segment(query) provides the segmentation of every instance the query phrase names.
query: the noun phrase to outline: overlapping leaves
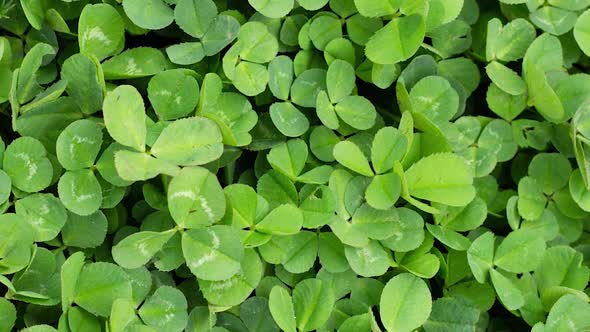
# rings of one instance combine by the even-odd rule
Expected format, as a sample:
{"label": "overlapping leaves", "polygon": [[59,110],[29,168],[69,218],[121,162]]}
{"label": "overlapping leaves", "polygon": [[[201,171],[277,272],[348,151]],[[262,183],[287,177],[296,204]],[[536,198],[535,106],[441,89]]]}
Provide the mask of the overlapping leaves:
{"label": "overlapping leaves", "polygon": [[5,117],[0,144],[0,281],[4,296],[0,298],[0,331],[256,331],[479,331],[498,329],[546,331],[585,330],[590,327],[588,243],[590,200],[590,77],[587,72],[590,52],[590,2],[586,0],[523,1],[361,0],[152,0],[94,1],[23,0],[0,3],[0,111]]}

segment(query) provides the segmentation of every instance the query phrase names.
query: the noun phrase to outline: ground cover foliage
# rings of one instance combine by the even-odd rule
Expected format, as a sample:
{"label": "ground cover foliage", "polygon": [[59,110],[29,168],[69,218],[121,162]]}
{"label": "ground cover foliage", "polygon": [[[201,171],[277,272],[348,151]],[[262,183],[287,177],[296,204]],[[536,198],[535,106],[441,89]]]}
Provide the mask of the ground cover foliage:
{"label": "ground cover foliage", "polygon": [[0,1],[0,331],[69,332],[230,331],[234,332],[375,331],[524,331],[590,331],[590,75],[590,0],[34,0]]}

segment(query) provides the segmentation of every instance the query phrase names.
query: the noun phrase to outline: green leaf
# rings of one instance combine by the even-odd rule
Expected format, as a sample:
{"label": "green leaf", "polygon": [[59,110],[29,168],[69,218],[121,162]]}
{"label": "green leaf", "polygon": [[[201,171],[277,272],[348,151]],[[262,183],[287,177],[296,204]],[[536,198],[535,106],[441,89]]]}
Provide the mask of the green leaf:
{"label": "green leaf", "polygon": [[225,213],[226,206],[223,191],[216,177],[206,169],[199,167],[188,167],[181,170],[170,182],[167,195],[170,212],[174,220],[179,226],[187,228],[196,228],[209,225],[221,219]]}
{"label": "green leaf", "polygon": [[271,290],[268,303],[271,314],[274,320],[281,329],[287,332],[296,332],[296,327],[295,310],[291,296],[285,288],[279,286],[275,286]]}
{"label": "green leaf", "polygon": [[420,113],[435,123],[443,123],[450,120],[457,112],[459,108],[459,96],[446,79],[438,76],[429,76],[419,81],[412,89],[409,96],[415,113]]}
{"label": "green leaf", "polygon": [[284,102],[282,103],[273,103],[270,108],[270,115],[274,125],[282,134],[288,137],[298,137],[304,134],[309,128],[310,124],[308,118],[290,102]]}
{"label": "green leaf", "polygon": [[340,141],[338,137],[334,132],[327,128],[322,126],[318,126],[313,129],[310,135],[310,149],[314,156],[320,160],[326,162],[334,161],[333,153],[332,152],[335,145]]}
{"label": "green leaf", "polygon": [[542,261],[535,270],[534,277],[540,291],[556,286],[564,286],[573,289],[581,290],[585,288],[590,277],[590,269],[586,266],[582,265],[582,257],[581,253],[576,251],[572,248],[567,246],[556,246],[547,249]]}
{"label": "green leaf", "polygon": [[335,112],[345,123],[358,130],[366,130],[371,128],[375,124],[377,113],[373,104],[367,99],[361,96],[346,96],[339,103],[335,105]]}
{"label": "green leaf", "polygon": [[559,70],[562,66],[564,61],[563,56],[563,49],[560,40],[556,37],[546,33],[535,39],[526,51],[523,62],[523,72],[526,80],[528,81],[527,74],[528,76],[529,66],[535,65],[545,72],[553,70]]}
{"label": "green leaf", "polygon": [[462,158],[450,153],[438,153],[421,159],[409,168],[405,174],[410,195],[423,199],[452,206],[464,206],[473,200],[475,193],[471,172]]}
{"label": "green leaf", "polygon": [[338,39],[342,37],[342,22],[337,18],[333,15],[322,15],[314,18],[309,26],[309,33],[308,35],[311,41],[316,48],[323,51],[331,41]]}
{"label": "green leaf", "polygon": [[489,27],[488,25],[488,40],[487,44],[488,50],[492,54],[488,58],[489,61],[495,58],[502,61],[514,61],[522,58],[529,47],[535,39],[536,33],[534,26],[526,20],[521,18],[516,19],[511,21],[502,28],[501,22],[494,20],[496,24],[499,23],[497,35],[493,34],[494,38],[490,40]]}
{"label": "green leaf", "polygon": [[569,76],[555,85],[554,90],[563,105],[565,112],[565,117],[568,119],[574,115],[578,109],[582,108],[585,100],[590,93],[588,82],[590,76],[583,74],[585,75],[573,75]]}
{"label": "green leaf", "polygon": [[56,155],[61,165],[68,170],[79,170],[93,166],[102,144],[102,129],[96,122],[88,120],[79,120],[74,122],[64,129],[59,136],[56,142]]}
{"label": "green leaf", "polygon": [[95,61],[89,56],[82,54],[75,54],[67,59],[62,65],[61,74],[62,78],[66,80],[67,85],[66,90],[69,96],[71,96],[84,114],[93,114],[102,108],[103,98],[103,89],[104,83],[102,79],[102,74]]}
{"label": "green leaf", "polygon": [[[346,21],[346,28],[349,35],[350,40],[359,45],[366,45],[369,40],[374,34],[376,32],[383,27],[384,23],[380,18],[369,18],[361,15],[357,13],[350,17]],[[354,10],[356,11],[356,7]]]}
{"label": "green leaf", "polygon": [[523,177],[518,184],[518,212],[525,220],[537,220],[542,214],[548,201],[543,193],[543,187],[534,177]]}
{"label": "green leaf", "polygon": [[554,90],[550,85],[547,76],[539,66],[533,64],[527,67],[527,77],[526,77],[529,94],[529,103],[532,102],[538,112],[548,121],[556,123],[563,122],[565,115],[565,111],[563,105]]}
{"label": "green leaf", "polygon": [[509,272],[521,273],[533,271],[542,261],[546,246],[544,240],[538,233],[528,230],[522,229],[511,232],[502,242],[498,247],[494,259],[494,264]]}
{"label": "green leaf", "polygon": [[238,36],[238,43],[240,50],[239,55],[242,60],[261,64],[270,62],[272,60],[276,57],[278,50],[278,42],[275,37],[263,23],[257,22],[248,22],[241,27]]}
{"label": "green leaf", "polygon": [[61,267],[60,279],[61,287],[61,297],[62,309],[65,313],[70,306],[74,302],[74,298],[76,293],[76,289],[77,281],[79,277],[81,271],[84,265],[85,256],[82,252],[78,252],[73,254],[65,260]]}
{"label": "green leaf", "polygon": [[124,21],[115,8],[107,4],[86,5],[80,15],[78,23],[78,32],[79,36],[78,40],[81,53],[94,56],[100,61],[121,51],[124,45],[125,39],[125,28]]}
{"label": "green leaf", "polygon": [[16,85],[16,97],[19,103],[23,104],[31,100],[35,96],[42,91],[42,89],[38,80],[40,74],[39,71],[45,57],[53,57],[57,51],[53,47],[48,44],[42,43],[38,43],[31,48],[23,58],[17,75],[18,79],[13,81],[13,85]]}
{"label": "green leaf", "polygon": [[333,130],[338,129],[340,125],[335,109],[334,105],[330,101],[328,95],[325,91],[320,91],[317,96],[316,103],[316,113],[322,124],[328,128]]}
{"label": "green leaf", "polygon": [[30,137],[22,137],[16,139],[9,145],[4,153],[3,166],[5,172],[11,178],[13,186],[26,192],[37,192],[42,190],[49,186],[52,180],[53,172],[53,167],[50,161],[47,157],[47,153],[43,145],[37,139]]}
{"label": "green leaf", "polygon": [[232,77],[232,80],[236,88],[243,94],[247,96],[256,96],[264,91],[269,80],[269,76],[267,68],[263,65],[244,61],[239,63],[236,67]]}
{"label": "green leaf", "polygon": [[444,297],[436,300],[432,306],[432,312],[429,318],[424,324],[424,330],[428,332],[433,331],[452,331],[457,329],[462,330],[477,330],[480,317],[480,311],[469,302],[461,298],[449,297]]}
{"label": "green leaf", "polygon": [[249,3],[256,11],[269,18],[281,18],[287,15],[292,9],[294,4],[294,0],[281,0],[277,1],[257,0],[248,0]]}
{"label": "green leaf", "polygon": [[[186,116],[195,110],[198,100],[199,86],[195,78],[179,70],[171,70],[156,74],[150,81],[148,87],[148,95],[150,102],[160,120],[171,120]],[[167,88],[174,87],[172,91]]]}
{"label": "green leaf", "polygon": [[16,214],[22,216],[27,223],[31,225],[35,233],[34,237],[36,242],[48,241],[55,238],[59,233],[66,222],[67,216],[67,212],[61,201],[51,194],[42,194],[38,193],[27,196],[15,202],[15,206]]}
{"label": "green leaf", "polygon": [[271,209],[281,204],[287,203],[291,203],[298,206],[299,200],[295,186],[289,179],[288,177],[276,171],[272,170],[263,175],[259,180],[257,184],[257,192],[269,202]]}
{"label": "green leaf", "polygon": [[257,194],[252,187],[242,184],[232,184],[224,188],[224,191],[228,206],[228,210],[224,219],[230,217],[233,225],[240,227],[240,228],[254,225],[257,214],[258,202],[258,198]]}
{"label": "green leaf", "polygon": [[278,145],[272,148],[268,154],[267,159],[270,165],[278,171],[293,179],[299,176],[303,170],[308,157],[308,149],[305,141],[298,139],[294,139]]}
{"label": "green leaf", "polygon": [[132,292],[131,284],[127,275],[123,269],[116,265],[110,263],[100,262],[89,264],[83,267],[78,278],[76,294],[74,300],[76,304],[93,314],[104,317],[106,317],[110,314],[113,301],[118,298],[131,298]]}
{"label": "green leaf", "polygon": [[107,232],[108,222],[106,217],[102,211],[97,211],[89,216],[82,216],[69,212],[66,223],[61,232],[63,243],[68,246],[83,248],[94,248],[99,246],[104,242]]}
{"label": "green leaf", "polygon": [[12,186],[12,182],[9,176],[4,171],[0,170],[0,200],[1,204],[5,203],[9,198],[11,194]]}
{"label": "green leaf", "polygon": [[486,72],[494,84],[504,91],[510,94],[515,96],[524,94],[526,91],[526,85],[523,79],[515,72],[509,68],[495,61],[493,61],[486,66]]}
{"label": "green leaf", "polygon": [[499,299],[505,307],[509,310],[516,310],[520,308],[525,304],[525,300],[522,293],[516,286],[513,281],[500,272],[494,269],[490,269],[490,273],[492,284],[494,287],[497,295]]}
{"label": "green leaf", "polygon": [[[363,204],[355,208],[352,220],[353,229],[357,231],[364,236],[378,240],[384,240],[394,234],[395,228],[395,223],[400,219],[396,209],[381,210],[372,208],[367,204]],[[355,199],[361,200],[363,188],[361,187],[358,198]],[[350,186],[360,183],[353,180]],[[360,177],[356,179],[365,180],[364,178]],[[350,204],[361,204],[354,202]],[[349,210],[353,210],[350,207]]]}
{"label": "green leaf", "polygon": [[531,21],[538,27],[545,31],[557,36],[562,35],[570,31],[574,26],[577,19],[577,15],[574,12],[551,6],[543,6],[530,14]]}
{"label": "green leaf", "polygon": [[465,58],[454,58],[445,60],[438,62],[437,74],[444,77],[450,81],[453,79],[459,81],[469,95],[474,92],[480,83],[481,75],[478,68],[472,60]]}
{"label": "green leaf", "polygon": [[463,298],[477,309],[481,311],[487,311],[492,308],[495,302],[495,292],[491,285],[487,283],[481,284],[473,280],[471,281],[461,282],[449,288],[449,295],[456,298]]}
{"label": "green leaf", "polygon": [[256,124],[258,120],[257,114],[252,108],[252,106],[246,97],[236,93],[222,93],[213,105],[207,107],[202,111],[202,115],[211,119],[216,122],[220,129],[223,137],[223,142],[228,145],[238,146],[242,146],[252,143],[252,137],[250,132]]}
{"label": "green leaf", "polygon": [[5,331],[11,331],[16,321],[17,316],[17,312],[13,304],[9,301],[4,298],[0,298],[0,313],[4,319],[0,324],[0,330]]}
{"label": "green leaf", "polygon": [[385,286],[381,295],[379,310],[383,324],[387,330],[394,331],[411,331],[419,327],[426,322],[431,312],[432,306],[432,300],[430,292],[425,282],[418,278],[408,273],[402,273],[390,279]]}
{"label": "green leaf", "polygon": [[389,23],[379,30],[371,37],[366,46],[365,52],[367,57],[372,61],[379,64],[394,64],[408,59],[416,53],[424,39],[425,33],[425,24],[423,18],[417,14],[393,19]]}
{"label": "green leaf", "polygon": [[376,241],[372,240],[367,246],[361,248],[357,248],[349,246],[345,246],[345,256],[350,265],[351,269],[357,274],[363,277],[374,277],[383,275],[388,270],[391,265],[391,254]]}
{"label": "green leaf", "polygon": [[434,218],[437,223],[447,229],[461,232],[475,229],[483,224],[488,214],[488,209],[485,201],[478,197],[474,197],[476,198],[465,207],[446,207],[441,205],[439,208],[445,214],[434,215]]}
{"label": "green leaf", "polygon": [[102,189],[100,184],[91,170],[83,169],[82,170],[68,171],[60,178],[58,185],[58,190],[59,198],[67,209],[79,215],[87,216],[96,212],[100,207],[102,203]]}
{"label": "green leaf", "polygon": [[324,165],[316,167],[297,177],[296,181],[308,184],[326,184],[329,180],[331,174],[334,169],[328,165]]}
{"label": "green leaf", "polygon": [[201,61],[205,56],[203,45],[201,42],[186,42],[168,46],[165,50],[166,54],[172,63],[180,65],[189,65],[194,64]]}
{"label": "green leaf", "polygon": [[406,208],[398,208],[396,210],[399,216],[399,220],[393,223],[393,236],[381,241],[382,244],[392,250],[402,252],[407,252],[417,248],[424,242],[424,222],[421,216],[413,210]]}
{"label": "green leaf", "polygon": [[362,175],[371,177],[375,175],[374,174],[369,164],[367,159],[359,147],[355,143],[348,141],[342,141],[335,145],[333,153],[336,160],[342,165]]}
{"label": "green leaf", "polygon": [[401,161],[406,152],[408,141],[398,129],[391,127],[384,127],[376,133],[372,143],[371,152],[371,161],[376,173],[381,174],[386,172],[392,169],[395,161]]}
{"label": "green leaf", "polygon": [[318,251],[318,256],[323,268],[332,273],[340,273],[349,270],[349,264],[345,256],[344,247],[336,235],[330,232],[324,232],[319,234]]}
{"label": "green leaf", "polygon": [[278,332],[279,328],[273,320],[269,307],[269,300],[263,297],[258,296],[247,299],[240,307],[240,317],[249,330],[253,330],[269,332]]}
{"label": "green leaf", "polygon": [[240,28],[240,24],[237,19],[229,15],[222,15],[217,16],[210,25],[201,39],[205,55],[210,56],[217,54],[234,40],[238,35]]}
{"label": "green leaf", "polygon": [[31,257],[31,248],[34,238],[34,234],[33,229],[23,222],[22,217],[11,213],[7,213],[0,215],[0,226],[2,231],[0,238],[0,257],[2,257],[2,263],[0,266],[0,272],[3,274],[9,274],[19,271],[27,266]]}
{"label": "green leaf", "polygon": [[427,224],[426,225],[427,230],[438,240],[445,245],[455,250],[461,251],[465,251],[469,249],[471,243],[469,239],[456,232],[437,225]]}
{"label": "green leaf", "polygon": [[377,209],[387,209],[393,206],[398,199],[401,193],[401,181],[398,175],[393,173],[384,174],[375,176],[366,190],[365,195],[368,204]]}
{"label": "green leaf", "polygon": [[158,49],[146,47],[137,47],[139,48],[128,49],[121,53],[103,62],[102,67],[105,80],[114,80],[145,77],[154,75],[168,68],[168,63],[163,53]]}
{"label": "green leaf", "polygon": [[169,231],[160,233],[158,232],[145,231],[132,234],[119,242],[112,248],[112,255],[115,262],[119,265],[128,269],[132,269],[140,267],[146,264],[155,254],[161,250],[168,241],[175,233],[174,231]]}
{"label": "green leaf", "polygon": [[329,318],[335,300],[333,291],[330,285],[318,279],[307,279],[297,284],[293,291],[293,298],[294,308],[298,331],[312,331],[322,326]]}
{"label": "green leaf", "polygon": [[[432,21],[442,24],[446,24],[454,20],[458,17],[461,12],[464,5],[464,0],[454,0],[450,1],[441,1],[437,3],[436,0],[431,6],[442,11],[439,14],[434,11],[429,11],[429,19],[435,19]],[[431,17],[431,12],[433,14]]]}
{"label": "green leaf", "polygon": [[[205,164],[219,158],[223,151],[222,137],[218,127],[213,121],[202,117],[193,117],[174,121],[164,129],[152,147],[151,154],[158,158],[179,165],[188,166]],[[178,140],[179,135],[184,139]]]}
{"label": "green leaf", "polygon": [[118,143],[135,149],[139,151],[144,151],[147,131],[146,126],[146,117],[144,105],[142,97],[136,89],[129,85],[122,85],[107,94],[103,104],[103,110],[105,125],[108,132]]}
{"label": "green leaf", "polygon": [[21,0],[20,3],[25,14],[26,18],[33,28],[38,29],[36,30],[41,30],[44,22],[44,14],[46,10],[47,4],[45,1]]}
{"label": "green leaf", "polygon": [[59,331],[54,328],[48,325],[42,324],[44,325],[35,325],[21,330],[21,332],[54,332]]}
{"label": "green leaf", "polygon": [[134,303],[129,300],[123,299],[116,299],[113,303],[111,315],[109,321],[109,326],[112,332],[123,331],[127,327],[139,321],[136,315],[135,311],[135,307]]}
{"label": "green leaf", "polygon": [[316,100],[321,90],[326,90],[326,71],[322,69],[313,68],[315,69],[309,69],[297,76],[291,87],[291,98],[294,104],[304,107],[309,107],[311,108],[316,106]]}
{"label": "green leaf", "polygon": [[468,263],[475,278],[480,283],[485,283],[487,279],[490,269],[492,269],[494,262],[494,234],[490,232],[485,232],[472,242],[472,243],[467,251],[467,257]]}
{"label": "green leaf", "polygon": [[243,256],[243,248],[239,239],[240,235],[235,229],[228,226],[219,225],[210,227],[206,229],[194,229],[183,233],[182,240],[182,246],[184,255],[191,272],[200,279],[216,281],[230,278],[238,272],[240,268],[240,262]]}
{"label": "green leaf", "polygon": [[220,281],[210,281],[198,279],[199,286],[205,298],[209,303],[221,306],[233,306],[242,303],[252,292],[262,278],[263,272],[262,262],[256,253],[253,249],[246,249],[240,266],[240,271],[232,277],[228,279]]}
{"label": "green leaf", "polygon": [[286,271],[293,273],[302,273],[309,270],[313,265],[317,256],[317,234],[310,232],[302,231],[296,234],[285,236],[273,236],[273,241],[260,248],[261,250],[268,249],[274,250],[271,245],[277,246],[281,255],[280,262],[284,267]]}
{"label": "green leaf", "polygon": [[276,235],[291,235],[299,232],[303,223],[303,215],[300,209],[290,204],[283,204],[274,209],[259,222],[255,225],[255,229],[260,232]]}
{"label": "green leaf", "polygon": [[528,172],[530,176],[543,186],[543,192],[548,195],[556,192],[567,185],[572,171],[572,169],[568,159],[561,154],[555,153],[541,153],[534,156],[529,165]]}
{"label": "green leaf", "polygon": [[586,211],[590,210],[590,191],[588,191],[584,183],[580,170],[578,169],[573,172],[569,180],[569,190],[572,198],[582,210]]}
{"label": "green leaf", "polygon": [[173,332],[178,332],[183,331],[188,322],[187,301],[184,294],[178,289],[168,286],[161,286],[146,300],[139,310],[139,315],[144,323],[155,328]]}
{"label": "green leaf", "polygon": [[346,97],[350,95],[355,87],[355,80],[356,78],[354,69],[351,64],[345,61],[337,59],[332,62],[328,68],[326,80],[327,82],[327,90],[332,103],[337,103],[341,101]]}
{"label": "green leaf", "polygon": [[290,88],[292,84],[294,75],[293,62],[289,57],[283,55],[275,57],[268,65],[269,78],[269,88],[275,97],[282,100],[286,100],[289,98]]}
{"label": "green leaf", "polygon": [[217,8],[214,2],[210,0],[178,0],[174,10],[174,19],[180,28],[185,32],[195,38],[202,38],[208,28],[217,16]]}
{"label": "green leaf", "polygon": [[565,295],[558,300],[551,309],[547,318],[546,327],[546,331],[558,331],[566,329],[582,330],[590,328],[590,321],[588,318],[588,313],[590,313],[590,304],[587,302],[574,295]]}
{"label": "green leaf", "polygon": [[68,312],[67,317],[68,325],[70,330],[81,331],[100,331],[101,327],[101,324],[98,318],[78,307],[72,307]]}
{"label": "green leaf", "polygon": [[590,5],[590,3],[586,0],[550,0],[549,3],[550,4],[556,7],[574,11],[581,10],[582,10]]}
{"label": "green leaf", "polygon": [[171,24],[174,19],[173,10],[162,0],[149,0],[145,1],[139,0],[125,0],[123,3],[123,9],[130,20],[136,25],[145,29],[156,30],[164,28]]}
{"label": "green leaf", "polygon": [[475,178],[483,177],[489,175],[494,169],[497,163],[497,158],[493,151],[487,148],[483,147],[477,147],[471,146],[466,149],[457,153],[469,164]]}
{"label": "green leaf", "polygon": [[574,27],[573,33],[576,41],[580,48],[586,55],[590,55],[590,10],[587,10],[579,16]]}
{"label": "green leaf", "polygon": [[297,0],[300,6],[307,10],[312,11],[320,9],[328,3],[328,0]]}
{"label": "green leaf", "polygon": [[480,148],[486,149],[494,153],[499,162],[503,162],[514,158],[518,148],[517,144],[514,138],[514,134],[512,128],[508,122],[496,119],[486,125],[481,133],[477,143]]}
{"label": "green leaf", "polygon": [[164,174],[174,176],[179,173],[179,168],[173,164],[165,161],[154,158],[144,153],[129,151],[124,149],[115,152],[114,161],[117,175],[124,181],[131,181],[129,182],[148,180],[155,177],[160,174]]}
{"label": "green leaf", "polygon": [[524,111],[527,105],[527,96],[525,94],[514,96],[502,90],[496,85],[492,83],[488,88],[486,98],[489,108],[496,114],[506,121],[511,121],[517,117],[520,113]]}
{"label": "green leaf", "polygon": [[371,1],[361,0],[355,0],[354,3],[358,10],[360,14],[366,17],[378,17],[390,15],[394,14],[398,10],[396,1],[384,0]]}

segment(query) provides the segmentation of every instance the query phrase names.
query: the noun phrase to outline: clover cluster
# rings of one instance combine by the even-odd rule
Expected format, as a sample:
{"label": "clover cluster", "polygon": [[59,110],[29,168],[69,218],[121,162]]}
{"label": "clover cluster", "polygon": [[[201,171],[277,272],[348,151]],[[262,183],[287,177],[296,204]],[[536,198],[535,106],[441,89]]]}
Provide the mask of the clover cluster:
{"label": "clover cluster", "polygon": [[326,332],[589,331],[590,323],[590,0],[1,0],[0,17],[0,332],[280,332]]}

